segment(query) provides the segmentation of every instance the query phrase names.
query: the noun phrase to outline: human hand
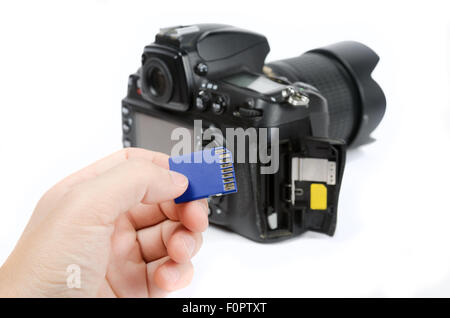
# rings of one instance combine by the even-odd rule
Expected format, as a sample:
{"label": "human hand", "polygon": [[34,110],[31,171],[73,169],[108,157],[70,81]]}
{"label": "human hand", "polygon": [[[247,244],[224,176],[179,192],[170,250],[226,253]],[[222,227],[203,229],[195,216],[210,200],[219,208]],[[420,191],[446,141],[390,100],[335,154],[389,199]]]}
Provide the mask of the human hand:
{"label": "human hand", "polygon": [[[202,243],[201,233],[208,225],[208,209],[206,199],[176,205],[173,200],[186,190],[189,181],[185,176],[169,170],[167,155],[136,148],[128,148],[117,152],[91,165],[59,182],[42,197],[16,247],[0,270],[0,296],[21,297],[161,297],[174,290],[185,287],[192,279],[193,269],[190,259],[196,254]],[[69,288],[67,282],[67,267],[73,264],[80,269],[80,288]]]}

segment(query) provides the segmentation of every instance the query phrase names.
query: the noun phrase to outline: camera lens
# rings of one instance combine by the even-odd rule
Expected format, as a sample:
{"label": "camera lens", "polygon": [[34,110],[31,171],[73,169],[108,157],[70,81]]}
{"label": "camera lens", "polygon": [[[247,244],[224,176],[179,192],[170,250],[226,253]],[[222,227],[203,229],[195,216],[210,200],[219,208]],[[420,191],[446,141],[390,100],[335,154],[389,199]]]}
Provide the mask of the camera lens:
{"label": "camera lens", "polygon": [[172,96],[173,87],[173,83],[171,73],[167,65],[160,58],[152,57],[146,61],[142,68],[142,81],[141,85],[142,93],[143,97],[151,102],[161,105],[169,102]]}
{"label": "camera lens", "polygon": [[163,95],[166,90],[167,86],[167,82],[166,78],[164,74],[159,68],[155,67],[150,71],[149,78],[149,83],[150,93],[156,97],[159,97]]}
{"label": "camera lens", "polygon": [[358,42],[341,42],[328,46],[310,51],[298,57],[277,61],[267,65],[275,75],[285,77],[292,82],[304,82],[315,86],[327,100],[330,119],[329,134],[330,138],[337,138],[345,140],[348,145],[355,146],[371,141],[370,134],[377,126],[384,115],[386,104],[384,93],[376,82],[371,78],[371,74],[378,62],[379,58],[373,50]]}

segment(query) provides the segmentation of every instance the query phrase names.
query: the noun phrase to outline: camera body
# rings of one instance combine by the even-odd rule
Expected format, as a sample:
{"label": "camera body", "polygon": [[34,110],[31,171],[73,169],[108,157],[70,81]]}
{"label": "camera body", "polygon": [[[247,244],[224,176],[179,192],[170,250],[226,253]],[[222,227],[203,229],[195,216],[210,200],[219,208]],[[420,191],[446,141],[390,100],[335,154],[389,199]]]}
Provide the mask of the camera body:
{"label": "camera body", "polygon": [[[333,65],[340,73],[333,78],[351,92],[350,97],[344,96],[346,92],[328,88],[327,77],[324,89],[342,104],[332,117],[329,108],[329,96],[322,95],[321,81],[303,81],[280,61],[264,65],[269,49],[267,39],[262,35],[226,25],[202,24],[163,29],[156,36],[155,42],[144,49],[141,68],[129,77],[127,97],[122,100],[122,117],[123,143],[125,147],[141,147],[170,154],[174,142],[170,137],[173,128],[184,127],[193,132],[195,120],[201,120],[202,129],[213,128],[224,133],[231,128],[252,129],[256,132],[258,144],[251,145],[250,138],[244,138],[248,145],[244,158],[251,156],[248,150],[265,144],[268,152],[279,157],[275,173],[261,173],[268,162],[236,162],[237,153],[233,153],[238,192],[225,196],[217,196],[209,198],[210,222],[229,229],[255,241],[268,242],[290,238],[310,230],[332,235],[335,231],[339,190],[344,169],[346,143],[364,143],[381,118],[377,110],[375,119],[371,114],[371,108],[357,109],[362,104],[382,104],[384,96],[376,83],[368,80],[364,83],[358,79],[371,76],[358,71],[358,65],[339,65],[339,47],[334,49]],[[206,143],[193,134],[192,150],[201,149]],[[364,98],[371,98],[364,89],[373,82],[377,87],[367,90],[373,93],[375,101],[364,102]],[[233,140],[224,140],[225,146],[237,143]],[[376,66],[373,59],[367,69]],[[336,133],[330,138],[330,128]],[[363,93],[354,101],[357,92]],[[312,52],[318,56],[327,54]]]}

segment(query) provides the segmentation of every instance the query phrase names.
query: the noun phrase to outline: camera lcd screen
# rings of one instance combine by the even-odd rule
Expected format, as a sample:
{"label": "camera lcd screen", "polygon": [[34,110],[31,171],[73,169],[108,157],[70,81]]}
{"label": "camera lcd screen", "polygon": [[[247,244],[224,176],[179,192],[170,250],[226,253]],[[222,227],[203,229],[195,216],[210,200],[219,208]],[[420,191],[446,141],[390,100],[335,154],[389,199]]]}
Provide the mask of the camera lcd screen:
{"label": "camera lcd screen", "polygon": [[262,94],[268,94],[280,91],[285,88],[285,86],[269,79],[269,78],[263,76],[259,76],[248,73],[239,73],[241,74],[234,75],[225,79],[225,82],[241,87],[253,90]]}
{"label": "camera lcd screen", "polygon": [[187,128],[190,132],[191,140],[191,150],[187,153],[194,151],[194,134],[192,126],[178,124],[165,120],[151,116],[142,113],[136,112],[134,117],[135,123],[134,127],[135,129],[135,136],[136,146],[154,151],[165,153],[171,155],[172,148],[179,140],[171,140],[171,135],[173,130],[179,127]]}

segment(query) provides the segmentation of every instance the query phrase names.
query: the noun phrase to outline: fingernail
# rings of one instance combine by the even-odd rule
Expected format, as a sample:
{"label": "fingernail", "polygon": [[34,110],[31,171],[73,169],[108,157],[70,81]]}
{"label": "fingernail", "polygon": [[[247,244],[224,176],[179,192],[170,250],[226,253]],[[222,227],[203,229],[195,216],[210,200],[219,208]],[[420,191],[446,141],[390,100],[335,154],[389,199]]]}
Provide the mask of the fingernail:
{"label": "fingernail", "polygon": [[188,179],[183,175],[179,173],[173,171],[169,171],[170,177],[171,175],[172,181],[173,183],[178,186],[185,187],[188,182]]}
{"label": "fingernail", "polygon": [[189,256],[192,256],[194,252],[196,246],[196,242],[194,238],[193,238],[189,235],[185,235],[183,236],[183,240],[185,247],[185,248],[187,251]]}
{"label": "fingernail", "polygon": [[164,266],[162,270],[162,274],[167,283],[168,283],[171,285],[175,284],[180,278],[180,274],[179,270],[175,267],[169,266]]}

